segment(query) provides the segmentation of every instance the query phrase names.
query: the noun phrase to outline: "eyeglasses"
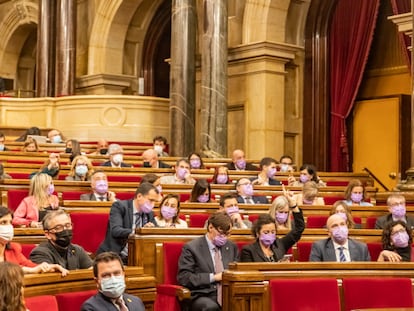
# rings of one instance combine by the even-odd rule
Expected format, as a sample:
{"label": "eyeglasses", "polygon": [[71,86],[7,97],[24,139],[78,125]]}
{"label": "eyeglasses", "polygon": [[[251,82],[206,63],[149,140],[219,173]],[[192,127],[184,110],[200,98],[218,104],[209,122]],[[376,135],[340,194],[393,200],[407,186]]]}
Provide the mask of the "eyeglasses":
{"label": "eyeglasses", "polygon": [[73,228],[73,224],[71,223],[67,223],[63,225],[58,225],[52,228],[51,228],[47,230],[53,233],[56,232],[62,232],[64,230],[68,230]]}

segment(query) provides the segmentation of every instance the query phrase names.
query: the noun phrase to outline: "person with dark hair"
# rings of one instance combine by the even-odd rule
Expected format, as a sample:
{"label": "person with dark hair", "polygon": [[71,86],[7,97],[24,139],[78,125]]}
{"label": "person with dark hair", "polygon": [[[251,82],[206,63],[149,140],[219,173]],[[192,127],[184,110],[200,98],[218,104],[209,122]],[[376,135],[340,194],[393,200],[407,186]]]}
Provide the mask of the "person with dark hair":
{"label": "person with dark hair", "polygon": [[399,220],[390,222],[389,222],[383,230],[382,235],[382,245],[383,251],[379,254],[378,261],[401,262],[401,261],[410,262],[412,257],[412,231],[407,225],[404,221]]}
{"label": "person with dark hair", "polygon": [[354,180],[350,180],[348,184],[344,194],[345,198],[344,202],[348,205],[353,206],[351,205],[364,206],[372,206],[374,205],[370,203],[365,201],[367,199],[367,195],[365,189],[365,188],[361,181],[357,179],[352,179]]}
{"label": "person with dark hair", "polygon": [[80,311],[122,310],[137,311],[145,311],[145,307],[141,299],[129,294],[125,293],[126,286],[125,281],[125,270],[121,259],[115,252],[105,252],[96,256],[93,265],[94,278],[99,292],[84,302]]}
{"label": "person with dark hair", "polygon": [[166,163],[159,160],[157,152],[153,149],[148,149],[144,151],[142,155],[143,161],[143,167],[146,168],[151,168],[155,169],[160,168],[171,168],[171,166]]}
{"label": "person with dark hair", "polygon": [[165,137],[161,136],[157,136],[153,138],[153,147],[154,149],[157,153],[159,157],[167,157],[169,156],[167,152],[165,152],[165,149],[167,145],[167,140]]}
{"label": "person with dark hair", "polygon": [[91,201],[108,201],[112,202],[116,201],[116,194],[112,191],[108,191],[108,183],[107,176],[103,170],[93,171],[93,173],[91,176],[91,184],[92,192],[83,194],[80,195],[80,200]]}
{"label": "person with dark hair", "polygon": [[86,251],[80,245],[72,244],[73,230],[73,225],[69,214],[62,210],[58,210],[47,213],[42,222],[44,233],[48,241],[40,243],[37,247],[33,249],[30,255],[30,258],[33,262],[38,263],[46,262],[49,264],[58,264],[69,270],[84,269],[90,268],[92,264],[92,261]]}
{"label": "person with dark hair", "polygon": [[231,184],[231,182],[228,171],[228,168],[224,166],[218,166],[220,167],[216,167],[215,170],[211,183],[216,184]]}
{"label": "person with dark hair", "polygon": [[240,213],[238,205],[237,198],[236,194],[230,192],[225,194],[220,197],[220,206],[219,211],[225,212],[232,220],[232,224],[234,228],[246,229],[251,227],[252,223],[247,219],[243,219],[242,215]]}
{"label": "person with dark hair", "polygon": [[282,155],[280,158],[278,166],[280,172],[293,172],[294,170],[293,163],[293,159],[291,156],[287,155]]}
{"label": "person with dark hair", "polygon": [[238,253],[238,249],[236,245],[227,239],[232,229],[232,222],[230,217],[226,213],[218,212],[211,215],[208,220],[206,235],[195,239],[185,244],[179,259],[177,279],[179,284],[187,288],[191,291],[191,301],[188,310],[197,311],[206,310],[217,311],[221,310],[222,296],[222,291],[221,284],[223,271],[228,268],[230,262],[237,261]]}
{"label": "person with dark hair", "polygon": [[147,183],[141,183],[135,193],[134,199],[126,200],[119,200],[114,202],[110,210],[109,220],[104,241],[101,244],[97,252],[97,254],[108,251],[113,251],[121,256],[124,263],[127,263],[128,251],[127,241],[129,236],[134,233],[136,228],[157,226],[153,213],[154,204],[159,201],[159,193],[157,189],[153,184]]}
{"label": "person with dark hair", "polygon": [[23,142],[27,140],[28,136],[34,135],[35,136],[40,136],[41,134],[41,132],[39,128],[37,127],[32,127],[28,129],[27,129],[24,134],[23,134],[14,141],[19,142]]}
{"label": "person with dark hair", "polygon": [[261,159],[260,164],[260,168],[261,172],[258,174],[257,178],[254,177],[249,180],[251,180],[253,185],[260,185],[264,186],[275,185],[281,185],[281,181],[274,179],[274,177],[277,171],[277,167],[276,160],[272,158],[268,157],[265,157]]}
{"label": "person with dark hair", "polygon": [[81,148],[79,141],[75,139],[70,139],[66,141],[65,146],[65,152],[63,153],[70,154],[69,159],[69,164],[72,163],[73,159],[78,156],[82,155]]}
{"label": "person with dark hair", "polygon": [[5,145],[6,138],[4,134],[5,133],[0,132],[0,151],[8,151],[8,147],[7,149]]}
{"label": "person with dark hair", "polygon": [[205,167],[202,159],[200,154],[196,153],[197,152],[193,152],[189,154],[188,159],[190,163],[190,169],[204,169]]}
{"label": "person with dark hair", "polygon": [[277,262],[283,260],[284,256],[291,247],[300,239],[305,227],[304,217],[302,212],[298,207],[294,198],[295,197],[285,190],[285,196],[288,201],[289,208],[292,212],[294,219],[295,226],[284,237],[280,238],[276,237],[277,232],[275,220],[270,214],[261,214],[252,226],[252,233],[256,240],[254,243],[244,246],[241,253],[240,261],[245,262]]}
{"label": "person with dark hair", "polygon": [[183,220],[179,218],[180,208],[180,200],[178,194],[167,194],[162,200],[160,204],[159,203],[160,208],[160,212],[159,216],[156,216],[155,219],[159,227],[170,228],[170,227],[181,228],[186,228],[188,227],[187,223]]}
{"label": "person with dark hair", "polygon": [[294,176],[292,175],[288,177],[289,186],[301,187],[308,181],[314,181],[319,187],[323,186],[322,187],[326,186],[326,183],[325,183],[318,177],[316,168],[314,165],[310,164],[303,164],[300,168],[300,173],[299,180],[296,180]]}
{"label": "person with dark hair", "polygon": [[152,184],[156,187],[159,192],[160,195],[162,195],[162,189],[160,176],[157,175],[153,173],[149,173],[142,176],[141,183],[147,182]]}
{"label": "person with dark hair", "polygon": [[192,189],[190,198],[189,202],[207,203],[211,202],[211,187],[207,180],[205,179],[201,179],[197,180]]}
{"label": "person with dark hair", "polygon": [[333,205],[330,211],[330,215],[337,214],[338,214],[346,220],[347,225],[349,229],[355,228],[356,229],[362,229],[361,224],[356,224],[353,219],[351,208],[351,207],[344,202],[345,201],[339,200],[341,201],[336,201]]}
{"label": "person with dark hair", "polygon": [[188,160],[184,158],[177,160],[175,167],[175,174],[171,175],[166,175],[161,177],[161,184],[195,184],[195,180],[191,175],[190,168],[190,164]]}

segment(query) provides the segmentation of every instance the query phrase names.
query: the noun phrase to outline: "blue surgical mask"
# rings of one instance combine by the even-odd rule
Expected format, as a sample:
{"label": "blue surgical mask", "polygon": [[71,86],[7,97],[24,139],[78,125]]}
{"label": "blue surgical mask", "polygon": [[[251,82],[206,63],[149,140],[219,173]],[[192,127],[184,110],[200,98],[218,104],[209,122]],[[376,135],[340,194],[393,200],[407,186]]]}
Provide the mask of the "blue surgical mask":
{"label": "blue surgical mask", "polygon": [[110,276],[112,277],[102,279],[100,285],[100,292],[105,296],[114,299],[120,297],[124,292],[126,287],[124,278],[123,274],[119,276]]}
{"label": "blue surgical mask", "polygon": [[60,135],[56,135],[52,137],[52,143],[61,143],[62,141],[62,139]]}
{"label": "blue surgical mask", "polygon": [[76,165],[75,171],[76,175],[81,176],[85,176],[87,174],[88,170],[87,166],[85,165],[78,165],[77,167]]}

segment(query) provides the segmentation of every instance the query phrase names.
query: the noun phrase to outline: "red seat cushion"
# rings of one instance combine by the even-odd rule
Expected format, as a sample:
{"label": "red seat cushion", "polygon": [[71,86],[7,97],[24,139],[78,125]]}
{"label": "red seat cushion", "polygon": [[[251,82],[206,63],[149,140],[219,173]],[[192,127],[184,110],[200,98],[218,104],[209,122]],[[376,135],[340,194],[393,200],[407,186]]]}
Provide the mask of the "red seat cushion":
{"label": "red seat cushion", "polygon": [[299,241],[297,244],[297,251],[298,261],[302,262],[306,262],[309,261],[310,254],[312,247],[313,242],[309,241]]}
{"label": "red seat cushion", "polygon": [[62,199],[65,200],[80,200],[80,195],[86,193],[82,191],[63,191],[62,194]]}
{"label": "red seat cushion", "polygon": [[378,257],[382,250],[382,243],[380,242],[367,242],[367,245],[370,255],[372,261],[377,261]]}
{"label": "red seat cushion", "polygon": [[189,219],[190,224],[189,226],[193,228],[204,228],[204,226],[206,222],[209,217],[209,214],[190,214],[190,221]]}
{"label": "red seat cushion", "polygon": [[65,311],[80,310],[83,303],[92,296],[96,294],[97,290],[93,289],[95,290],[90,290],[77,292],[73,292],[57,294],[56,296],[57,304],[58,302],[59,311]]}
{"label": "red seat cushion", "polygon": [[308,228],[323,228],[326,226],[326,222],[328,218],[328,216],[326,215],[310,215],[307,217],[306,226]]}
{"label": "red seat cushion", "polygon": [[375,224],[377,219],[378,218],[374,216],[370,216],[366,218],[366,228],[369,229],[373,229],[375,228]]}
{"label": "red seat cushion", "polygon": [[40,296],[37,296],[25,298],[25,300],[26,308],[31,311],[59,311],[58,305],[55,296],[51,295],[44,295]]}
{"label": "red seat cushion", "polygon": [[142,179],[141,176],[133,175],[112,175],[108,175],[107,178],[109,182],[131,182],[140,183],[141,179]]}
{"label": "red seat cushion", "polygon": [[30,256],[31,251],[38,245],[35,244],[20,244],[22,249],[22,254],[27,258],[31,257]]}
{"label": "red seat cushion", "polygon": [[25,197],[29,195],[29,193],[28,189],[11,189],[7,191],[7,200],[8,208],[14,211],[16,210],[18,206]]}
{"label": "red seat cushion", "polygon": [[[305,278],[301,279],[274,279],[270,280],[271,311],[300,311],[307,310],[330,311],[340,311],[340,303],[338,286],[335,278]],[[300,299],[298,299],[298,293],[300,293]]]}

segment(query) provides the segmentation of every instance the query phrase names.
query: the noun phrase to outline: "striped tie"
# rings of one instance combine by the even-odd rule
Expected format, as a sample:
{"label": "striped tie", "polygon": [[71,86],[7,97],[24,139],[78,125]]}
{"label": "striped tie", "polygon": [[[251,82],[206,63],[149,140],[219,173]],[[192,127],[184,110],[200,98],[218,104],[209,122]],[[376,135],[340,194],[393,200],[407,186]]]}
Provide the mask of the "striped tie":
{"label": "striped tie", "polygon": [[347,261],[344,253],[344,247],[338,247],[339,251],[339,254],[340,262],[345,262]]}

